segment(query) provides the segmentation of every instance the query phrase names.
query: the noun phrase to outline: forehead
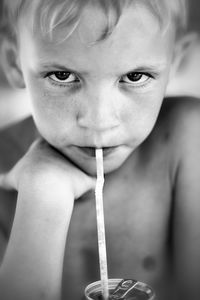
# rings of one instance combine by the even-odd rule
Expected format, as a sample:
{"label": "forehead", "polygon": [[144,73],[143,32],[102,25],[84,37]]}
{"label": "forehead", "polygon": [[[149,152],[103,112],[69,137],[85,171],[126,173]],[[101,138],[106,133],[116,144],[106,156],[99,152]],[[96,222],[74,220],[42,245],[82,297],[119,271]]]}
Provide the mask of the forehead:
{"label": "forehead", "polygon": [[[41,35],[38,27],[38,32],[32,34],[31,28],[24,26],[24,22],[28,23],[26,17],[21,21],[20,32],[20,44],[23,51],[23,57],[27,53],[30,59],[30,52],[34,64],[34,59],[40,62],[48,62],[53,59],[63,63],[66,60],[76,66],[86,63],[95,65],[102,64],[106,57],[106,61],[116,62],[116,68],[119,63],[119,58],[122,65],[124,62],[130,63],[130,59],[134,62],[135,59],[139,65],[145,59],[147,62],[149,57],[154,60],[161,61],[169,55],[173,43],[174,37],[173,29],[169,27],[165,32],[162,32],[158,19],[153,14],[144,4],[135,4],[124,9],[119,21],[113,31],[112,34],[102,41],[98,41],[99,37],[105,29],[106,16],[103,11],[96,7],[92,6],[87,6],[84,10],[79,24],[74,32],[64,41],[60,42],[66,34],[67,28],[56,28],[52,41]],[[115,18],[114,14],[111,18]],[[127,62],[127,56],[129,59]]]}

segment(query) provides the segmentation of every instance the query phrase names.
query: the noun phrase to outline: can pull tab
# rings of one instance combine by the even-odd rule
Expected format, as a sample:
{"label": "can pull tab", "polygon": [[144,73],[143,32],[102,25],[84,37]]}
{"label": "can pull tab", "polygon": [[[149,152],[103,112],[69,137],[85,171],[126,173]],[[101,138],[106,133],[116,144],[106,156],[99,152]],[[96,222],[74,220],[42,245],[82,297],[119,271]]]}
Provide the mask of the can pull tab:
{"label": "can pull tab", "polygon": [[132,279],[123,279],[117,286],[112,294],[109,299],[112,300],[125,300],[126,298],[134,288],[137,283],[137,281]]}

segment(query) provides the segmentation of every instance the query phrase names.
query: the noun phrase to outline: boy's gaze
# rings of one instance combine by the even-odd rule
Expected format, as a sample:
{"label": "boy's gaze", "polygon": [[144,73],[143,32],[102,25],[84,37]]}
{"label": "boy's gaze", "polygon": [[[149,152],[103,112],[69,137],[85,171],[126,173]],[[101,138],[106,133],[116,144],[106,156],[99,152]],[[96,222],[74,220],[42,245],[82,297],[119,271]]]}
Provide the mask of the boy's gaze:
{"label": "boy's gaze", "polygon": [[[109,277],[134,278],[146,282],[154,288],[159,300],[171,299],[180,300],[198,299],[200,268],[198,264],[200,258],[199,205],[199,187],[200,169],[198,165],[200,140],[199,125],[199,102],[193,99],[164,99],[167,85],[178,59],[178,45],[185,32],[186,16],[186,3],[182,0],[172,1],[99,1],[39,1],[5,1],[5,25],[8,31],[2,43],[2,53],[5,71],[11,84],[28,91],[34,123],[29,119],[14,127],[0,133],[2,142],[0,168],[0,173],[9,172],[1,176],[0,208],[6,228],[10,231],[0,270],[0,298],[7,300],[40,299],[56,300],[65,299],[75,300],[82,299],[84,287],[90,282],[99,279],[95,215],[93,195],[96,171],[95,148],[102,148],[104,157],[105,183],[104,191],[108,248]],[[5,202],[12,197],[12,205],[17,207],[14,212]],[[12,228],[5,218],[7,213],[13,219]],[[11,193],[10,189],[17,189],[17,197]],[[20,145],[19,152],[15,157],[16,145]],[[14,143],[11,138],[19,132]],[[12,149],[9,155],[5,149]]]}

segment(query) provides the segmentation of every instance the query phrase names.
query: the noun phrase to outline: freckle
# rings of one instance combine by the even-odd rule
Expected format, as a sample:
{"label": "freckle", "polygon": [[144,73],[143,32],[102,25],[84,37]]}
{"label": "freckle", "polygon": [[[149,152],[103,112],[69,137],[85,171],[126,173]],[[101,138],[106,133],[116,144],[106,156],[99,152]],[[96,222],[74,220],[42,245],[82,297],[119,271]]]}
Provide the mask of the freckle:
{"label": "freckle", "polygon": [[148,256],[144,258],[142,264],[143,268],[149,271],[153,271],[156,267],[156,261],[153,257],[149,256]]}

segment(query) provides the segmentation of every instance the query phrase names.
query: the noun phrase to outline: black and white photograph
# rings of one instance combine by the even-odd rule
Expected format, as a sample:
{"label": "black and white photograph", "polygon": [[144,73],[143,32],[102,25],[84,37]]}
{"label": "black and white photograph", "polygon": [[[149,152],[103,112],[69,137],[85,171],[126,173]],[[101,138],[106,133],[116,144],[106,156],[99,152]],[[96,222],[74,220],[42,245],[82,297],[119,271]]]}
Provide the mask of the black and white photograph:
{"label": "black and white photograph", "polygon": [[0,300],[200,300],[200,0],[0,0]]}

